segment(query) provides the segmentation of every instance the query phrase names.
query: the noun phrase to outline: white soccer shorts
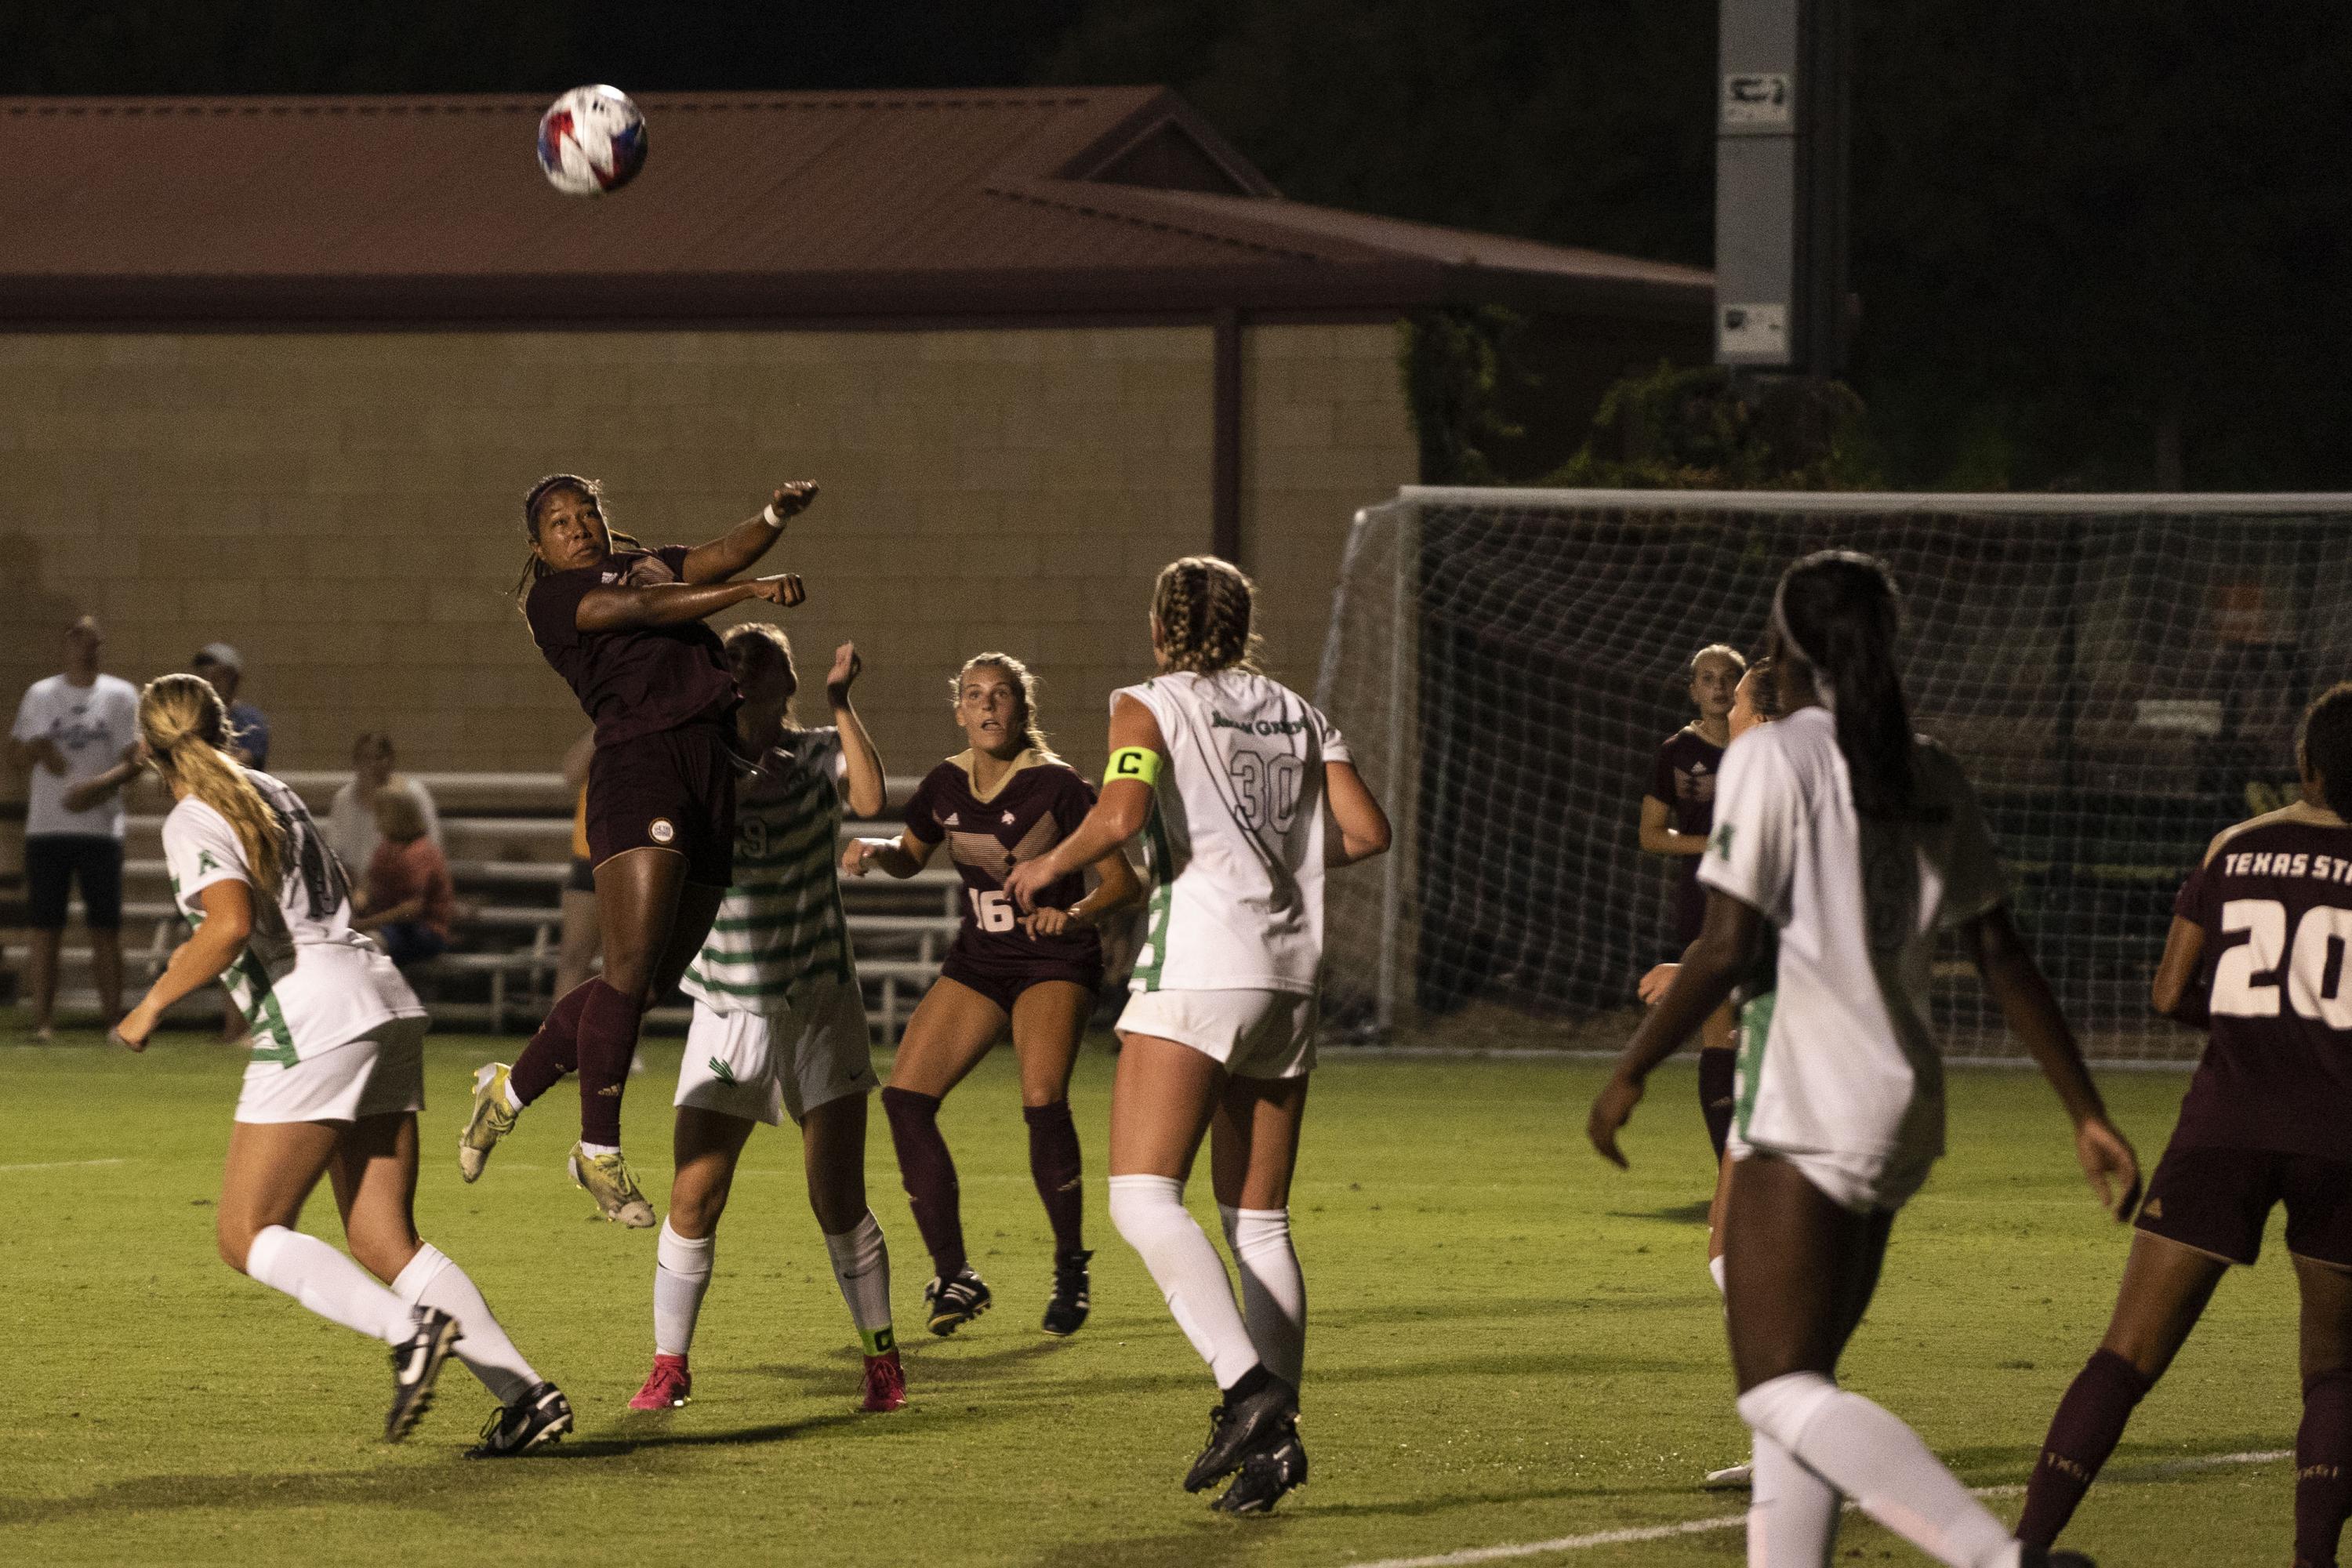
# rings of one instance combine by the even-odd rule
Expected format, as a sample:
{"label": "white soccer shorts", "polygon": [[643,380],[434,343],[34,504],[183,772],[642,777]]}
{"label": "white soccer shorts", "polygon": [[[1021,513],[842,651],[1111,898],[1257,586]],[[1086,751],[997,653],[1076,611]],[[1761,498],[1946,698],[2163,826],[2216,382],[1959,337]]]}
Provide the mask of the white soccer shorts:
{"label": "white soccer shorts", "polygon": [[1828,1151],[1787,1151],[1753,1143],[1735,1133],[1727,1142],[1727,1152],[1735,1163],[1762,1153],[1784,1160],[1798,1169],[1814,1187],[1842,1208],[1858,1215],[1898,1212],[1926,1183],[1941,1151],[1927,1149],[1902,1149],[1878,1154]]}
{"label": "white soccer shorts", "polygon": [[796,1123],[815,1108],[852,1093],[870,1092],[877,1085],[864,1000],[856,984],[814,978],[793,987],[789,1009],[785,1014],[719,1013],[698,1001],[694,1007],[674,1103],[779,1126],[787,1115]]}
{"label": "white soccer shorts", "polygon": [[236,1121],[264,1123],[352,1121],[372,1116],[421,1111],[424,1108],[422,1046],[430,1020],[419,1016],[390,1020],[364,1037],[289,1064],[257,1057],[247,1068],[235,1116]]}
{"label": "white soccer shorts", "polygon": [[1209,1056],[1234,1076],[1265,1079],[1291,1079],[1309,1073],[1315,1066],[1314,1037],[1320,1017],[1316,994],[1257,989],[1182,990],[1163,989],[1132,993],[1115,1026],[1118,1034],[1147,1036],[1176,1041]]}

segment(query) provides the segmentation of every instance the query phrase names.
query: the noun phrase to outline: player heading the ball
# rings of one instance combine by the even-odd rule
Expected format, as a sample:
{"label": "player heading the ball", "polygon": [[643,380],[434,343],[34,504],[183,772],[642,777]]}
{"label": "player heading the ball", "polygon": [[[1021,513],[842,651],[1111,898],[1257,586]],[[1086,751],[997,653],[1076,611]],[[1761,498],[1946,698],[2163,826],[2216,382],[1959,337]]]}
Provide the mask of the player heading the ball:
{"label": "player heading the ball", "polygon": [[569,1072],[580,1073],[581,1133],[567,1166],[606,1218],[637,1228],[654,1226],[656,1217],[620,1148],[620,1105],[645,1011],[677,984],[709,931],[730,879],[735,830],[734,710],[741,700],[709,616],[752,599],[789,608],[805,598],[800,577],[791,574],[734,581],[779,541],[789,519],[814,502],[818,487],[804,481],[778,487],[765,509],[706,544],[648,549],[606,525],[601,484],[574,474],[541,479],[522,502],[528,556],[515,591],[535,642],[595,725],[596,747],[586,792],[586,829],[603,936],[604,971],[563,995],[512,1067],[492,1062],[478,1070],[459,1155],[463,1177],[471,1183],[521,1110]]}

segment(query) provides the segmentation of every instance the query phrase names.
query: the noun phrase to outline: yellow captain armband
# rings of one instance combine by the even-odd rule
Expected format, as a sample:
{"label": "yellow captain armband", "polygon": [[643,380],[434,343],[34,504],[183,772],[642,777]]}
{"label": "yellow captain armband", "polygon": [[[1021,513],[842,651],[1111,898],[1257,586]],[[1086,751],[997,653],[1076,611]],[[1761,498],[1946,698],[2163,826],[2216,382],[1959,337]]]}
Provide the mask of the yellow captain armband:
{"label": "yellow captain armband", "polygon": [[1123,780],[1137,782],[1154,789],[1162,766],[1162,760],[1159,752],[1150,748],[1130,746],[1118,749],[1111,754],[1104,777],[1105,784]]}

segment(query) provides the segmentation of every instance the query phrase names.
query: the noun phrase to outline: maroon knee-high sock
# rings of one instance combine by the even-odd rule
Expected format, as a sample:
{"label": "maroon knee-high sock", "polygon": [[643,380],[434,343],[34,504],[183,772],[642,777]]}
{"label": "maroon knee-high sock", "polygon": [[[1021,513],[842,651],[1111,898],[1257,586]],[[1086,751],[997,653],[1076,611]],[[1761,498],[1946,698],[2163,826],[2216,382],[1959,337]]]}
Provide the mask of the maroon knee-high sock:
{"label": "maroon knee-high sock", "polygon": [[593,981],[582,983],[556,1002],[547,1018],[509,1068],[509,1087],[518,1105],[527,1106],[578,1067],[577,1035],[580,1016]]}
{"label": "maroon knee-high sock", "polygon": [[1081,1150],[1068,1102],[1064,1099],[1041,1106],[1024,1107],[1024,1116],[1028,1127],[1030,1167],[1036,1190],[1045,1208],[1054,1232],[1057,1254],[1083,1251],[1082,1226],[1083,1204]]}
{"label": "maroon knee-high sock", "polygon": [[577,1035],[582,1115],[582,1142],[619,1146],[621,1101],[639,1034],[643,1013],[635,998],[624,995],[599,978],[586,984],[590,994],[581,1012]]}
{"label": "maroon knee-high sock", "polygon": [[2055,1413],[2029,1484],[2026,1503],[2016,1531],[2018,1541],[2047,1549],[2065,1526],[2119,1439],[2134,1409],[2154,1384],[2126,1358],[2104,1348],[2096,1352],[2071,1385]]}
{"label": "maroon knee-high sock", "polygon": [[2339,1369],[2313,1376],[2304,1384],[2304,1413],[2295,1446],[2294,1546],[2296,1568],[2336,1568],[2340,1536],[2352,1505],[2352,1369]]}
{"label": "maroon knee-high sock", "polygon": [[935,1121],[941,1102],[938,1098],[892,1087],[882,1089],[881,1096],[910,1207],[938,1276],[945,1281],[964,1268],[967,1261],[960,1217],[960,1190],[954,1163]]}

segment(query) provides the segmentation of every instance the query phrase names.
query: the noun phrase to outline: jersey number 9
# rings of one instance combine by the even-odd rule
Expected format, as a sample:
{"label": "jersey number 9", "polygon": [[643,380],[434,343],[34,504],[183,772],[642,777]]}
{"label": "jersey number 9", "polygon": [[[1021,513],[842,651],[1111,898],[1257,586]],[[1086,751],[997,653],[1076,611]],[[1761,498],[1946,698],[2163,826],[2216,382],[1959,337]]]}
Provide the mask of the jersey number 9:
{"label": "jersey number 9", "polygon": [[2309,909],[2300,921],[2289,946],[2287,911],[2283,904],[2271,900],[2235,900],[2223,904],[2221,928],[2225,935],[2246,931],[2250,939],[2221,952],[2216,962],[2210,1012],[2234,1017],[2276,1017],[2282,1013],[2281,984],[2295,1013],[2335,1029],[2352,1029],[2352,986],[2347,984],[2347,959],[2352,959],[2352,909],[2323,905]]}

